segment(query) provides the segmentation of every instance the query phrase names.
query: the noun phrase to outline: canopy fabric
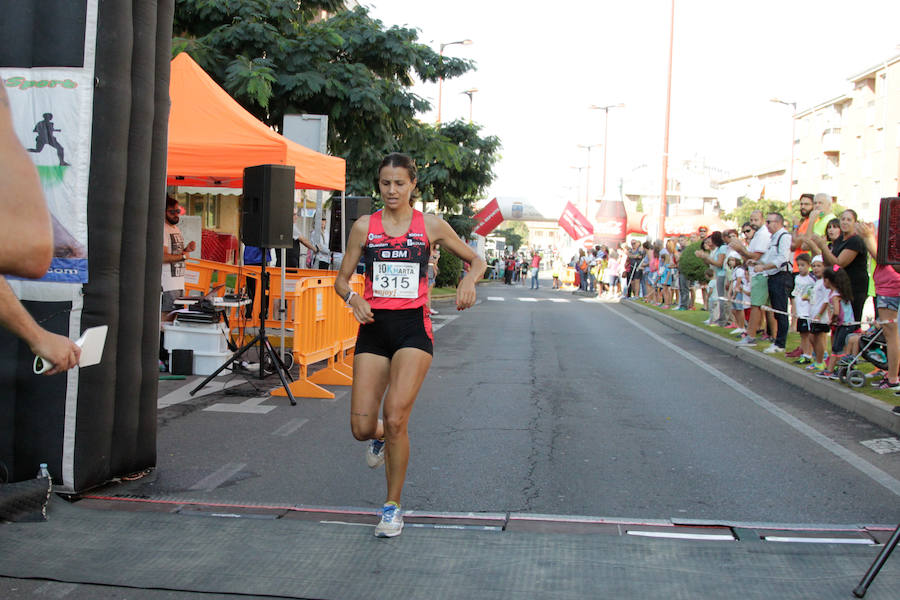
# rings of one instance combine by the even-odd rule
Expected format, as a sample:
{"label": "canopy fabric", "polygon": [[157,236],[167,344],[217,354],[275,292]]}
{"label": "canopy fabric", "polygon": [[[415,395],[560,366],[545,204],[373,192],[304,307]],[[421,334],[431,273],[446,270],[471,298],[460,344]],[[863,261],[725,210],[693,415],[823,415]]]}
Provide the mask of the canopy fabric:
{"label": "canopy fabric", "polygon": [[170,86],[171,107],[168,134],[167,185],[242,188],[243,171],[245,167],[263,164],[291,165],[295,167],[295,189],[341,190],[345,189],[345,160],[321,154],[298,144],[275,132],[243,108],[220,87],[188,54],[183,52],[172,60]]}

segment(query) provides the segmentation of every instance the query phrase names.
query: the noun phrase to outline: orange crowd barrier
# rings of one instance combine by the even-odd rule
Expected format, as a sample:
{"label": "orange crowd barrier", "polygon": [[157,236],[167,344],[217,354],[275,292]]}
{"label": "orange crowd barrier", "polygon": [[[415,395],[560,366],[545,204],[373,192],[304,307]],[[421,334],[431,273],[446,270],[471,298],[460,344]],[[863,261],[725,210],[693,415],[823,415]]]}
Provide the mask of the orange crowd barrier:
{"label": "orange crowd barrier", "polygon": [[[291,351],[295,362],[299,367],[299,379],[289,384],[293,394],[298,397],[321,398],[333,398],[334,394],[320,385],[350,385],[352,381],[351,356],[358,330],[358,322],[333,289],[337,271],[306,269],[287,269],[284,284],[284,299],[281,294],[281,268],[269,267],[269,303],[265,327],[273,333],[282,326],[278,307],[282,306],[285,312],[285,322],[291,338]],[[226,283],[216,294],[222,296],[226,288],[243,289],[250,285],[254,290],[252,305],[231,309],[230,318],[232,330],[236,329],[242,341],[245,328],[258,328],[261,297],[261,266],[239,266],[199,259],[189,259],[186,264],[186,294],[206,294],[213,284]],[[364,290],[364,277],[355,273],[351,279],[351,288],[361,296]],[[326,366],[310,376],[308,372],[309,365],[326,360]],[[286,396],[285,388],[277,388],[272,395]]]}
{"label": "orange crowd barrier", "polygon": [[[350,310],[333,290],[336,275],[323,275],[318,277],[305,277],[297,281],[294,290],[285,296],[294,298],[289,303],[293,309],[293,336],[292,353],[299,370],[299,378],[288,385],[294,397],[333,398],[334,394],[320,385],[352,385],[352,369],[346,351],[352,348],[355,342],[358,325]],[[354,274],[351,279],[351,287],[358,295],[363,293],[364,280],[362,275]],[[325,366],[312,375],[308,375],[308,366],[323,360],[327,362]],[[286,389],[280,388],[271,393],[276,396],[286,396]]]}

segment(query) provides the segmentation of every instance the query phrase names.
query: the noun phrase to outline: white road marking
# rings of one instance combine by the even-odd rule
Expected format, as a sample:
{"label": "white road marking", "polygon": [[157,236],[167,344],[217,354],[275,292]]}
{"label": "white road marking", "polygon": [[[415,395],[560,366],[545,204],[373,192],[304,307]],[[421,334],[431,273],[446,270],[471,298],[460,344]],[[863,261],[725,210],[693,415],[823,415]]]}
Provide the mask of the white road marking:
{"label": "white road marking", "polygon": [[520,296],[519,301],[524,302],[536,302],[539,300],[538,299],[531,297],[521,297]]}
{"label": "white road marking", "polygon": [[505,301],[505,297],[489,296],[486,299],[489,301],[497,301],[501,302]]}
{"label": "white road marking", "polygon": [[568,299],[562,298],[553,298],[549,301],[556,303],[568,303],[569,301]]}
{"label": "white road marking", "polygon": [[874,452],[878,454],[885,454],[897,452],[900,452],[900,439],[894,437],[889,438],[884,438],[861,441],[860,443]]}
{"label": "white road marking", "polygon": [[[452,321],[459,318],[456,314],[451,316],[432,316],[432,330],[433,332],[438,330]],[[440,319],[440,323],[434,323],[435,319]]]}
{"label": "white road marking", "polygon": [[797,418],[793,416],[732,378],[651,331],[633,319],[604,304],[607,309],[663,345],[699,367],[781,420],[794,429],[869,477],[896,495],[900,496],[900,482],[889,474],[874,466]]}
{"label": "white road marking", "polygon": [[204,409],[204,411],[217,412],[244,413],[253,414],[265,414],[275,409],[277,406],[258,406],[263,402],[269,399],[267,395],[266,397],[251,398],[240,403],[236,404],[220,403],[214,404]]}
{"label": "white road marking", "polygon": [[195,490],[211,491],[220,486],[246,467],[246,463],[228,463],[213,473],[193,485],[188,489]]}
{"label": "white road marking", "polygon": [[48,582],[34,590],[37,596],[56,598],[63,598],[67,596],[72,592],[76,590],[78,586],[75,584],[55,582]]}
{"label": "white road marking", "polygon": [[226,382],[213,380],[192,397],[189,392],[196,387],[199,383],[196,381],[189,383],[158,399],[158,408],[163,408],[184,402],[191,399],[201,397],[213,393],[220,392],[224,389],[245,383],[244,379],[232,379]]}
{"label": "white road marking", "polygon": [[308,419],[299,418],[295,418],[288,421],[271,433],[272,435],[283,436],[285,437],[295,432],[308,422]]}

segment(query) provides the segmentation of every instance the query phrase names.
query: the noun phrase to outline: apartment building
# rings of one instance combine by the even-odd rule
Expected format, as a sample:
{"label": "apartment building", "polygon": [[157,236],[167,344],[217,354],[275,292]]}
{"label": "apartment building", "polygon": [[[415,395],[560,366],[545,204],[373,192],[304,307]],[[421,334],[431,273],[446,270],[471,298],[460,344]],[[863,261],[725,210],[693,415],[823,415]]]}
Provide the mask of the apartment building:
{"label": "apartment building", "polygon": [[794,165],[794,192],[829,192],[840,204],[855,209],[865,221],[877,218],[879,198],[900,193],[900,53],[848,78],[850,88],[847,93],[795,114]]}

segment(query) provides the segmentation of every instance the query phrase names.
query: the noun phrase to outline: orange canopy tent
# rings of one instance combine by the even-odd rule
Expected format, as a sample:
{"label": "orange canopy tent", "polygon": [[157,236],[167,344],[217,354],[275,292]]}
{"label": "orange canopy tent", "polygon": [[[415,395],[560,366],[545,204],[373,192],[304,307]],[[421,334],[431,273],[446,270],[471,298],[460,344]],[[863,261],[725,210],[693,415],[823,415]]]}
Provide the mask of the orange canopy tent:
{"label": "orange canopy tent", "polygon": [[345,189],[345,163],[343,159],[315,152],[280,135],[258,120],[235,101],[186,53],[180,53],[171,62],[170,96],[171,102],[168,136],[167,186],[242,187],[243,171],[245,167],[262,164],[281,164],[295,166],[295,188],[307,189],[340,190]]}

